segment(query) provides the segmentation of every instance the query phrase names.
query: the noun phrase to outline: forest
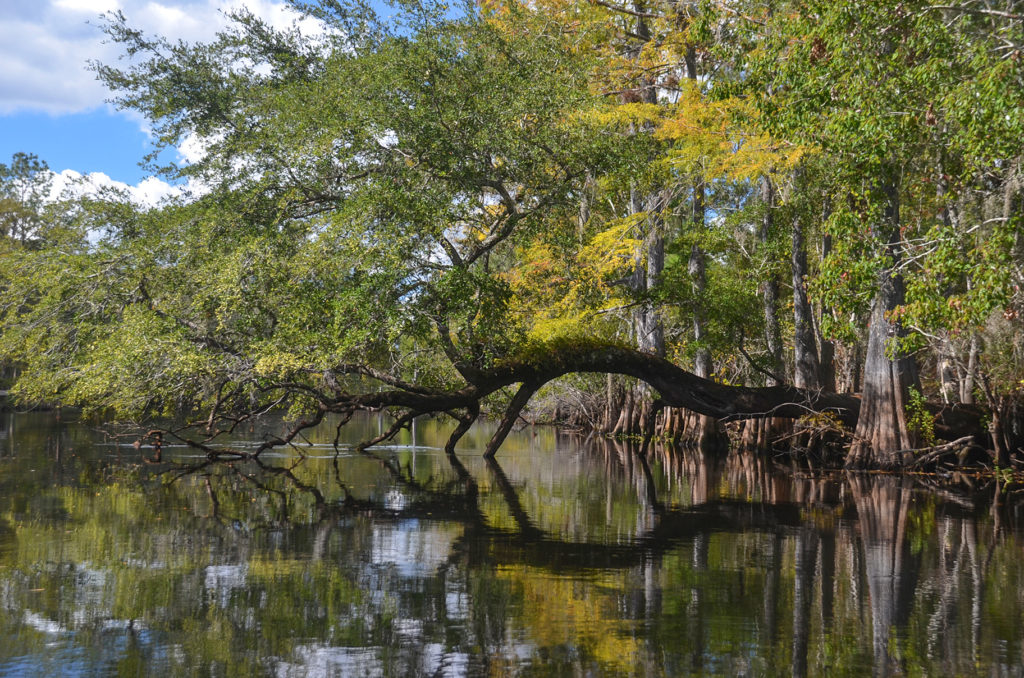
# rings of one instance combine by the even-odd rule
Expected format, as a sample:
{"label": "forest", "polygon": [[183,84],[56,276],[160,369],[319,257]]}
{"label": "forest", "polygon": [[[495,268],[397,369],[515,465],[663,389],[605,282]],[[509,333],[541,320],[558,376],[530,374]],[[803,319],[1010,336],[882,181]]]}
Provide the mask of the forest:
{"label": "forest", "polygon": [[[492,458],[515,425],[547,422],[613,436],[657,437],[700,446],[742,443],[854,468],[907,468],[945,456],[1007,468],[1024,452],[1024,3],[1019,0],[896,1],[608,0],[484,0],[459,6],[412,0],[385,7],[346,0],[292,1],[321,31],[278,30],[243,10],[232,15],[232,28],[207,45],[173,42],[140,32],[120,13],[106,15],[105,32],[123,49],[123,61],[91,64],[117,106],[146,118],[156,139],[146,168],[182,186],[180,195],[151,208],[111,189],[50,199],[48,166],[27,150],[0,167],[0,354],[10,395],[19,403],[76,406],[109,420],[137,421],[217,457],[249,457],[302,440],[303,432],[338,414],[340,428],[359,411],[387,412],[395,424],[362,445],[388,440],[419,416],[441,417],[450,423],[449,452],[480,416],[499,421],[484,454]],[[223,436],[264,413],[287,410],[291,428],[248,452],[218,445]],[[164,151],[188,142],[205,150],[196,162],[167,162]]]}

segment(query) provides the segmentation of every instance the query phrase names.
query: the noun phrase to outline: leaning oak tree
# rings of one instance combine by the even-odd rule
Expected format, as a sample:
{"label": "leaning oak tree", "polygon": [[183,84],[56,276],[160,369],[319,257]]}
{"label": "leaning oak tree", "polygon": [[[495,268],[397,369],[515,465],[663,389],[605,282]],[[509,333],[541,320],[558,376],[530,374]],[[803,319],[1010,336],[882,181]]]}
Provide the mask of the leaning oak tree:
{"label": "leaning oak tree", "polygon": [[6,254],[2,285],[0,357],[23,367],[14,393],[27,400],[64,402],[133,417],[186,414],[192,419],[176,433],[211,454],[243,454],[216,449],[218,435],[263,412],[290,407],[296,419],[288,435],[268,440],[251,455],[290,441],[334,412],[343,424],[358,410],[390,411],[396,423],[370,445],[422,414],[450,415],[457,423],[448,450],[480,414],[481,401],[508,387],[517,388],[485,453],[494,455],[522,408],[541,385],[570,372],[619,373],[642,379],[658,390],[663,403],[722,419],[786,416],[828,409],[850,425],[857,420],[858,399],[788,387],[744,388],[701,379],[652,354],[572,334],[542,342],[530,340],[526,317],[507,312],[513,292],[506,274],[515,265],[516,242],[574,220],[588,177],[626,171],[646,158],[593,114],[608,104],[587,90],[588,54],[567,48],[565,34],[510,30],[467,6],[456,19],[430,7],[412,6],[386,22],[333,1],[308,8],[323,28],[316,35],[274,30],[248,13],[235,14],[233,28],[206,45],[174,44],[140,34],[121,15],[112,16],[106,30],[135,59],[130,67],[96,66],[121,106],[139,111],[152,122],[161,148],[194,140],[206,153],[194,164],[161,168],[166,175],[188,182],[190,195],[149,210],[114,201],[84,201],[45,247]]}

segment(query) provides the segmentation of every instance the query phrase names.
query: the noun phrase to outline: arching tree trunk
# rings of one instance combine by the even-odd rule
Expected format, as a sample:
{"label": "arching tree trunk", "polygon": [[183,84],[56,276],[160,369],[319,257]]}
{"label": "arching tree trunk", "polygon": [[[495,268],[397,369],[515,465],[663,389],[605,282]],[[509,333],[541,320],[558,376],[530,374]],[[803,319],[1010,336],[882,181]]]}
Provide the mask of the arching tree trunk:
{"label": "arching tree trunk", "polygon": [[[644,381],[657,391],[666,406],[686,409],[706,416],[714,423],[773,417],[798,418],[810,412],[828,412],[850,427],[857,422],[862,400],[853,396],[797,388],[787,385],[768,387],[748,387],[725,384],[698,377],[666,360],[625,346],[581,342],[574,345],[533,346],[526,356],[510,356],[483,369],[463,362],[456,366],[465,382],[462,386],[442,389],[407,383],[371,367],[357,364],[337,365],[324,382],[335,384],[322,392],[303,388],[302,394],[317,393],[318,412],[292,425],[287,434],[264,442],[254,451],[225,448],[216,439],[219,429],[205,439],[206,421],[166,431],[177,440],[207,453],[211,458],[253,458],[278,445],[286,445],[303,431],[320,424],[328,413],[342,414],[343,426],[355,412],[390,410],[396,421],[389,430],[359,445],[360,450],[391,438],[418,416],[445,414],[459,421],[490,395],[506,387],[519,385],[488,448],[492,455],[534,392],[545,384],[569,373],[621,374]],[[964,406],[936,411],[935,435],[951,440],[977,433],[981,412]],[[380,384],[352,394],[344,387],[354,382],[344,375],[357,375]],[[639,422],[635,407],[630,419],[634,426]]]}

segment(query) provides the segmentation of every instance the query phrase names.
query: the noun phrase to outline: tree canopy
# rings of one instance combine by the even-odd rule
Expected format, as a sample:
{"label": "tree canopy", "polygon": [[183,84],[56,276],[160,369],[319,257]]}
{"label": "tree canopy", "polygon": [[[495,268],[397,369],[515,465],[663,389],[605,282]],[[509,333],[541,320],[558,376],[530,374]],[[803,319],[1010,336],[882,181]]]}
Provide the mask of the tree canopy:
{"label": "tree canopy", "polygon": [[[1024,8],[1012,1],[1000,11],[970,3],[939,7],[923,2],[736,3],[494,2],[459,7],[403,2],[385,19],[357,3],[325,0],[295,5],[320,21],[321,33],[277,30],[244,11],[209,44],[173,43],[137,32],[123,15],[108,15],[107,32],[132,58],[128,65],[94,64],[119,106],[143,114],[154,127],[158,150],[190,141],[205,150],[200,161],[151,168],[192,187],[186,196],[145,208],[111,195],[41,206],[20,194],[46,167],[21,155],[0,173],[5,215],[31,215],[4,230],[0,357],[19,371],[12,391],[25,401],[68,403],[131,418],[184,417],[209,437],[270,408],[291,408],[298,431],[332,413],[388,408],[399,426],[422,414],[448,415],[458,421],[450,448],[485,406],[505,412],[488,454],[493,454],[525,405],[551,381],[574,373],[614,373],[647,382],[631,421],[648,429],[667,405],[723,420],[788,417],[826,410],[855,431],[857,463],[892,465],[898,451],[964,432],[949,422],[979,400],[993,423],[991,446],[1003,461],[1024,442],[1023,269],[1021,174]],[[631,384],[580,376],[562,385],[611,417]]]}

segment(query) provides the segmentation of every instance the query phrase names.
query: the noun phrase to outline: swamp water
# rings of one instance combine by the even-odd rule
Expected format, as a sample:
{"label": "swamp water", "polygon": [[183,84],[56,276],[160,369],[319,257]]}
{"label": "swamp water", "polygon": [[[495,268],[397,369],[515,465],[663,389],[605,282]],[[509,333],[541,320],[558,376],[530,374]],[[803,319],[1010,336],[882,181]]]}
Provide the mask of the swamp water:
{"label": "swamp water", "polygon": [[345,428],[349,441],[335,457],[330,426],[309,435],[309,445],[260,458],[262,463],[209,464],[185,447],[164,446],[162,464],[142,463],[154,451],[109,440],[88,425],[58,421],[53,414],[3,414],[0,425],[0,675],[408,676],[965,675],[1024,675],[1024,518],[1014,485],[964,479],[933,487],[929,478],[839,474],[810,478],[779,470],[762,457],[735,453],[720,459],[689,451],[654,449],[646,462],[625,444],[564,436],[543,427],[511,435],[493,464],[480,457],[489,432],[475,429],[464,438],[454,463],[442,449],[451,426],[426,420],[368,458],[350,445],[377,432],[378,421],[366,418]]}

